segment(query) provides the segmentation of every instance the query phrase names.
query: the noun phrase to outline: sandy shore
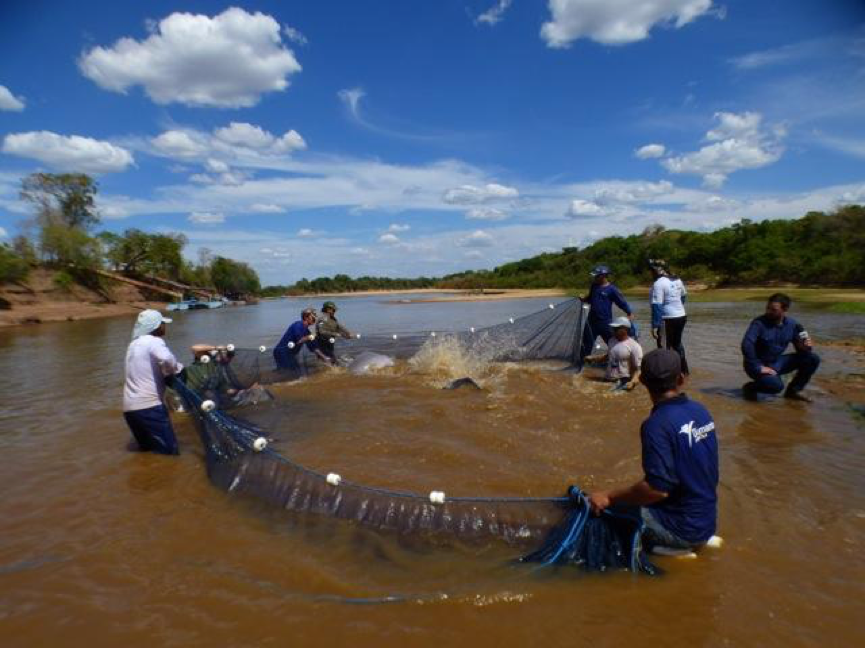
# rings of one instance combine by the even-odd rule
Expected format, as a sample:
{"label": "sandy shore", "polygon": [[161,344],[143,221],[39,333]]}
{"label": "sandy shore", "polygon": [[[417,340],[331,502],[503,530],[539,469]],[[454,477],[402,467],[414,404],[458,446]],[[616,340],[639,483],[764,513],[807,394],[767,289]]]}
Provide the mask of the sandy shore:
{"label": "sandy shore", "polygon": [[400,295],[422,295],[421,297],[400,299],[390,299],[385,303],[401,304],[443,302],[491,301],[500,300],[549,297],[562,297],[568,294],[567,290],[559,289],[490,289],[482,291],[457,289],[408,289],[404,290],[377,290],[334,293],[325,293],[305,296],[311,299],[336,298],[375,295],[389,296]]}

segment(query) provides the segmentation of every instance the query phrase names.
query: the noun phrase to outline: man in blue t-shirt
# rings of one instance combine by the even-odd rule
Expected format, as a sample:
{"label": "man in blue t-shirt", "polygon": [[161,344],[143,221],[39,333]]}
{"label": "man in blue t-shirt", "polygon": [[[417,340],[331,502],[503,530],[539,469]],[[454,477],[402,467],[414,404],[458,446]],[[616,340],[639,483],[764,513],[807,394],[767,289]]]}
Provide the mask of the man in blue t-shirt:
{"label": "man in blue t-shirt", "polygon": [[299,356],[303,347],[319,356],[323,355],[317,348],[315,344],[315,334],[309,329],[315,324],[317,317],[315,308],[306,308],[301,313],[301,319],[291,324],[273,350],[273,357],[278,368],[292,370],[304,373],[303,368],[299,361]]}
{"label": "man in blue t-shirt", "polygon": [[718,447],[714,421],[704,406],[690,399],[680,391],[684,381],[679,353],[666,349],[656,349],[643,358],[640,380],[648,390],[654,406],[650,415],[641,426],[643,479],[627,487],[592,493],[589,498],[593,511],[597,513],[612,505],[638,506],[645,525],[643,539],[648,548],[658,546],[679,549],[695,549],[706,543],[715,534],[717,517]]}
{"label": "man in blue t-shirt", "polygon": [[[588,295],[580,300],[591,305],[583,336],[581,348],[581,360],[592,353],[597,336],[601,336],[607,345],[614,335],[610,325],[613,319],[613,304],[617,305],[627,315],[629,319],[633,319],[632,310],[619,289],[609,281],[610,269],[605,265],[598,265],[591,272],[593,279]],[[632,325],[631,337],[636,338]]]}
{"label": "man in blue t-shirt", "polygon": [[[820,357],[812,351],[813,345],[809,335],[799,323],[787,315],[792,299],[782,293],[776,293],[769,297],[764,314],[751,322],[741,344],[745,372],[753,381],[743,385],[743,395],[750,400],[756,400],[758,393],[778,394],[785,388],[780,375],[797,371],[784,392],[786,398],[807,402],[812,401],[809,397],[801,393],[820,364]],[[783,353],[792,342],[796,353],[788,354]]]}

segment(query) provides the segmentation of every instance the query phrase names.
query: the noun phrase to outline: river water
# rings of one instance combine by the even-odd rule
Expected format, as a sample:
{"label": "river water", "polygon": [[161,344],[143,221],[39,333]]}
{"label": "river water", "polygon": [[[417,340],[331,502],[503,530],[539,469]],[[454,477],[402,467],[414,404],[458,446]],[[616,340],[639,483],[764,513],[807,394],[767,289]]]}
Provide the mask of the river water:
{"label": "river water", "polygon": [[[823,363],[811,390],[818,400],[810,405],[773,399],[757,404],[740,400],[736,391],[743,381],[737,343],[761,303],[693,304],[685,339],[693,372],[686,391],[707,406],[716,419],[721,450],[720,521],[725,547],[693,559],[653,558],[667,573],[655,579],[624,574],[588,575],[569,569],[539,574],[510,564],[515,548],[493,542],[480,546],[419,542],[354,526],[348,522],[292,515],[220,491],[207,480],[199,439],[188,417],[174,415],[183,455],[173,458],[130,452],[120,409],[123,359],[133,321],[119,318],[4,330],[0,341],[0,646],[25,646],[472,645],[652,645],[759,646],[864,645],[865,438],[863,356],[831,342],[865,335],[865,317],[793,311],[814,336]],[[370,377],[330,371],[275,390],[290,412],[291,457],[319,470],[335,469],[355,482],[421,492],[437,489],[460,495],[560,495],[571,482],[590,490],[640,478],[639,425],[651,407],[645,391],[612,395],[591,370],[578,377],[539,365],[491,365],[443,349]],[[462,330],[497,323],[544,308],[549,300],[393,305],[376,296],[340,300],[340,319],[359,333]],[[175,314],[167,342],[183,360],[193,342],[273,345],[304,303],[282,299],[250,307]],[[442,383],[469,373],[484,390],[441,391]]]}

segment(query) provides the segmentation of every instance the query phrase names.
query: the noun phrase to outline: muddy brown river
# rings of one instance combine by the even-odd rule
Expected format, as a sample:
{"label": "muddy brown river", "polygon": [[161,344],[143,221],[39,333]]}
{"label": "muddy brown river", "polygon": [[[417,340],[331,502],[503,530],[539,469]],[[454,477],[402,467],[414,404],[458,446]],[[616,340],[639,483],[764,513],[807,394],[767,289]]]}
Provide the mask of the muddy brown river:
{"label": "muddy brown river", "polygon": [[[824,362],[810,390],[817,400],[811,405],[775,399],[754,403],[742,401],[736,389],[744,382],[738,345],[749,319],[763,310],[759,301],[734,304],[692,304],[685,342],[693,372],[686,391],[708,407],[716,421],[721,451],[719,532],[726,545],[692,560],[653,556],[666,573],[656,578],[620,573],[589,576],[573,568],[539,572],[512,565],[515,548],[495,541],[479,545],[423,541],[367,529],[345,521],[287,513],[215,488],[206,476],[201,443],[187,415],[173,415],[183,454],[170,458],[132,452],[120,408],[124,353],[133,323],[126,318],[0,330],[0,646],[453,646],[580,645],[603,646],[855,646],[865,644],[865,356],[838,341],[865,336],[865,317],[792,309],[813,336]],[[337,370],[274,389],[287,413],[279,450],[316,470],[335,470],[359,483],[424,493],[437,489],[456,495],[560,496],[569,484],[602,488],[640,478],[639,425],[651,407],[646,393],[611,394],[592,369],[577,377],[544,364],[490,364],[440,348],[375,375],[357,377]],[[341,320],[362,333],[463,329],[501,322],[546,307],[548,299],[485,303],[383,304],[381,296],[341,300]],[[166,341],[184,361],[191,343],[273,344],[304,303],[282,299],[252,307],[177,314]],[[484,390],[441,391],[448,380],[469,374]],[[647,305],[636,299],[644,330]]]}

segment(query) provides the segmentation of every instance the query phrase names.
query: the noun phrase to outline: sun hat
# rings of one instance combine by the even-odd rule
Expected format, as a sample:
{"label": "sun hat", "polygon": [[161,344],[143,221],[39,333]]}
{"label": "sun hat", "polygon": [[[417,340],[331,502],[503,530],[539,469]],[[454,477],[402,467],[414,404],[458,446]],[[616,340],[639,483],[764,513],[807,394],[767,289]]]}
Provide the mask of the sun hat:
{"label": "sun hat", "polygon": [[152,309],[147,309],[139,313],[133,329],[132,340],[157,330],[162,323],[171,323],[172,319],[164,317],[159,311]]}
{"label": "sun hat", "polygon": [[610,322],[610,327],[614,329],[624,327],[629,328],[633,325],[631,321],[628,317],[621,316]]}
{"label": "sun hat", "polygon": [[317,316],[317,313],[315,308],[311,307],[306,307],[308,308],[303,309],[301,313],[301,318],[302,318],[308,315]]}
{"label": "sun hat", "polygon": [[336,312],[337,308],[334,302],[330,301],[325,301],[322,306],[320,310],[325,311],[329,309],[333,309]]}
{"label": "sun hat", "polygon": [[589,274],[594,277],[602,275],[607,275],[611,274],[609,267],[605,265],[597,265]]}

